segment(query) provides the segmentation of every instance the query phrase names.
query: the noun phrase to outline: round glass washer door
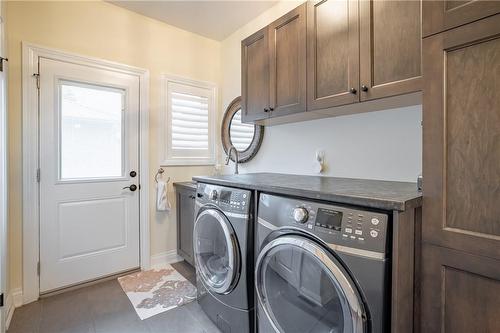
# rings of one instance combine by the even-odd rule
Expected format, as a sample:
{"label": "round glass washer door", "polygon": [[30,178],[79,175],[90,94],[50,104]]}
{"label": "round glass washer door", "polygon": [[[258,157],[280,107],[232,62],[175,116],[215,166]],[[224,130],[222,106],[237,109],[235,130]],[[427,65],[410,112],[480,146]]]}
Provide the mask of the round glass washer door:
{"label": "round glass washer door", "polygon": [[228,219],[218,210],[211,207],[201,211],[196,219],[193,233],[194,239],[194,250],[195,264],[202,281],[207,288],[212,291],[221,294],[226,294],[232,291],[238,280],[240,268],[240,253],[235,233]]}
{"label": "round glass washer door", "polygon": [[265,314],[263,319],[269,321],[270,326],[277,332],[305,332],[352,333],[365,332],[366,318],[362,302],[354,284],[335,257],[319,244],[307,238],[296,235],[288,235],[279,237],[268,243],[262,250],[257,260],[255,282],[260,308]]}

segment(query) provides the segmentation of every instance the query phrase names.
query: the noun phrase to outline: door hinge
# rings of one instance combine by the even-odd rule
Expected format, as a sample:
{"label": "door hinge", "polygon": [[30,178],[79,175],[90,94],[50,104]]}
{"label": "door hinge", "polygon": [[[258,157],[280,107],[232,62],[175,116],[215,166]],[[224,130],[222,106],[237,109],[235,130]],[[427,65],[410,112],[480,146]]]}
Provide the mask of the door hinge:
{"label": "door hinge", "polygon": [[37,168],[36,173],[36,179],[39,184],[40,182],[40,177],[41,179],[40,172],[40,168]]}
{"label": "door hinge", "polygon": [[4,61],[7,62],[8,62],[8,58],[0,57],[0,72],[3,72],[4,66]]}
{"label": "door hinge", "polygon": [[39,261],[37,264],[37,275],[40,276],[41,266]]}
{"label": "door hinge", "polygon": [[4,305],[4,295],[2,292],[0,295],[0,307],[3,307]]}
{"label": "door hinge", "polygon": [[37,89],[40,89],[40,75],[39,73],[35,73],[34,72],[33,77],[35,77],[36,81],[36,83]]}

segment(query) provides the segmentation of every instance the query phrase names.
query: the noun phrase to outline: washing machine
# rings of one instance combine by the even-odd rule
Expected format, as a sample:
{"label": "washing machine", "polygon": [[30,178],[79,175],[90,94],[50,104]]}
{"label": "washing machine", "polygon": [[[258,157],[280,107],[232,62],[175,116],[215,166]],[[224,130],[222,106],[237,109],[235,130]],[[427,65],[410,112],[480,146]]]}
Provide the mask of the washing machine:
{"label": "washing machine", "polygon": [[200,183],[197,189],[195,209],[195,221],[193,233],[194,255],[197,278],[198,302],[207,315],[223,333],[244,333],[253,331],[253,315],[254,311],[253,300],[253,231],[252,227],[253,215],[252,191]]}
{"label": "washing machine", "polygon": [[255,285],[257,298],[256,313],[257,326],[260,333],[284,332],[289,333],[317,333],[321,332],[336,333],[380,333],[390,331],[390,245],[389,215],[383,212],[360,208],[266,194],[261,194],[259,198],[256,237]]}

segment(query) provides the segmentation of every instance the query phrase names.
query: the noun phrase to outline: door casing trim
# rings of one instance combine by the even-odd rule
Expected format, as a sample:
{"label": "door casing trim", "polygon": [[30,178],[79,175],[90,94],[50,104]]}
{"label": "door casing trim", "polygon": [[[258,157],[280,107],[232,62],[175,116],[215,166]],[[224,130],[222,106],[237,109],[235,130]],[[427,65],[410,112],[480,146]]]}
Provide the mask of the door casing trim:
{"label": "door casing trim", "polygon": [[149,75],[149,70],[91,57],[88,57],[22,41],[22,48],[22,137],[23,141],[22,146],[23,167],[22,172],[23,179],[22,230],[23,252],[22,256],[23,280],[23,305],[35,301],[39,298],[40,291],[37,267],[39,260],[39,238],[40,234],[39,221],[39,184],[37,180],[37,170],[39,166],[38,153],[39,138],[38,133],[38,92],[36,78],[32,75],[38,72],[38,61],[39,57],[116,71],[136,76],[140,79],[139,109],[139,179],[141,187],[140,203],[140,261],[141,269],[146,270],[150,268],[149,198]]}

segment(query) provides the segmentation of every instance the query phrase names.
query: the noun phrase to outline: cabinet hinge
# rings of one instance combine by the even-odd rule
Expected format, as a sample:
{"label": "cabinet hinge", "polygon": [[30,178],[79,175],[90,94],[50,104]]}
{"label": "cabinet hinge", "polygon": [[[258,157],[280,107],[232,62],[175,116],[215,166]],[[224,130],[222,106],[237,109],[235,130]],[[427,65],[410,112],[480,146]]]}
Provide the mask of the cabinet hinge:
{"label": "cabinet hinge", "polygon": [[4,305],[4,295],[2,292],[0,295],[0,307],[3,307]]}
{"label": "cabinet hinge", "polygon": [[37,275],[40,276],[41,266],[39,261],[37,264]]}
{"label": "cabinet hinge", "polygon": [[36,179],[39,184],[40,182],[40,177],[41,179],[40,172],[40,168],[37,168],[36,173]]}
{"label": "cabinet hinge", "polygon": [[35,73],[34,72],[33,77],[35,77],[36,81],[36,83],[37,89],[40,89],[40,75],[39,73]]}

